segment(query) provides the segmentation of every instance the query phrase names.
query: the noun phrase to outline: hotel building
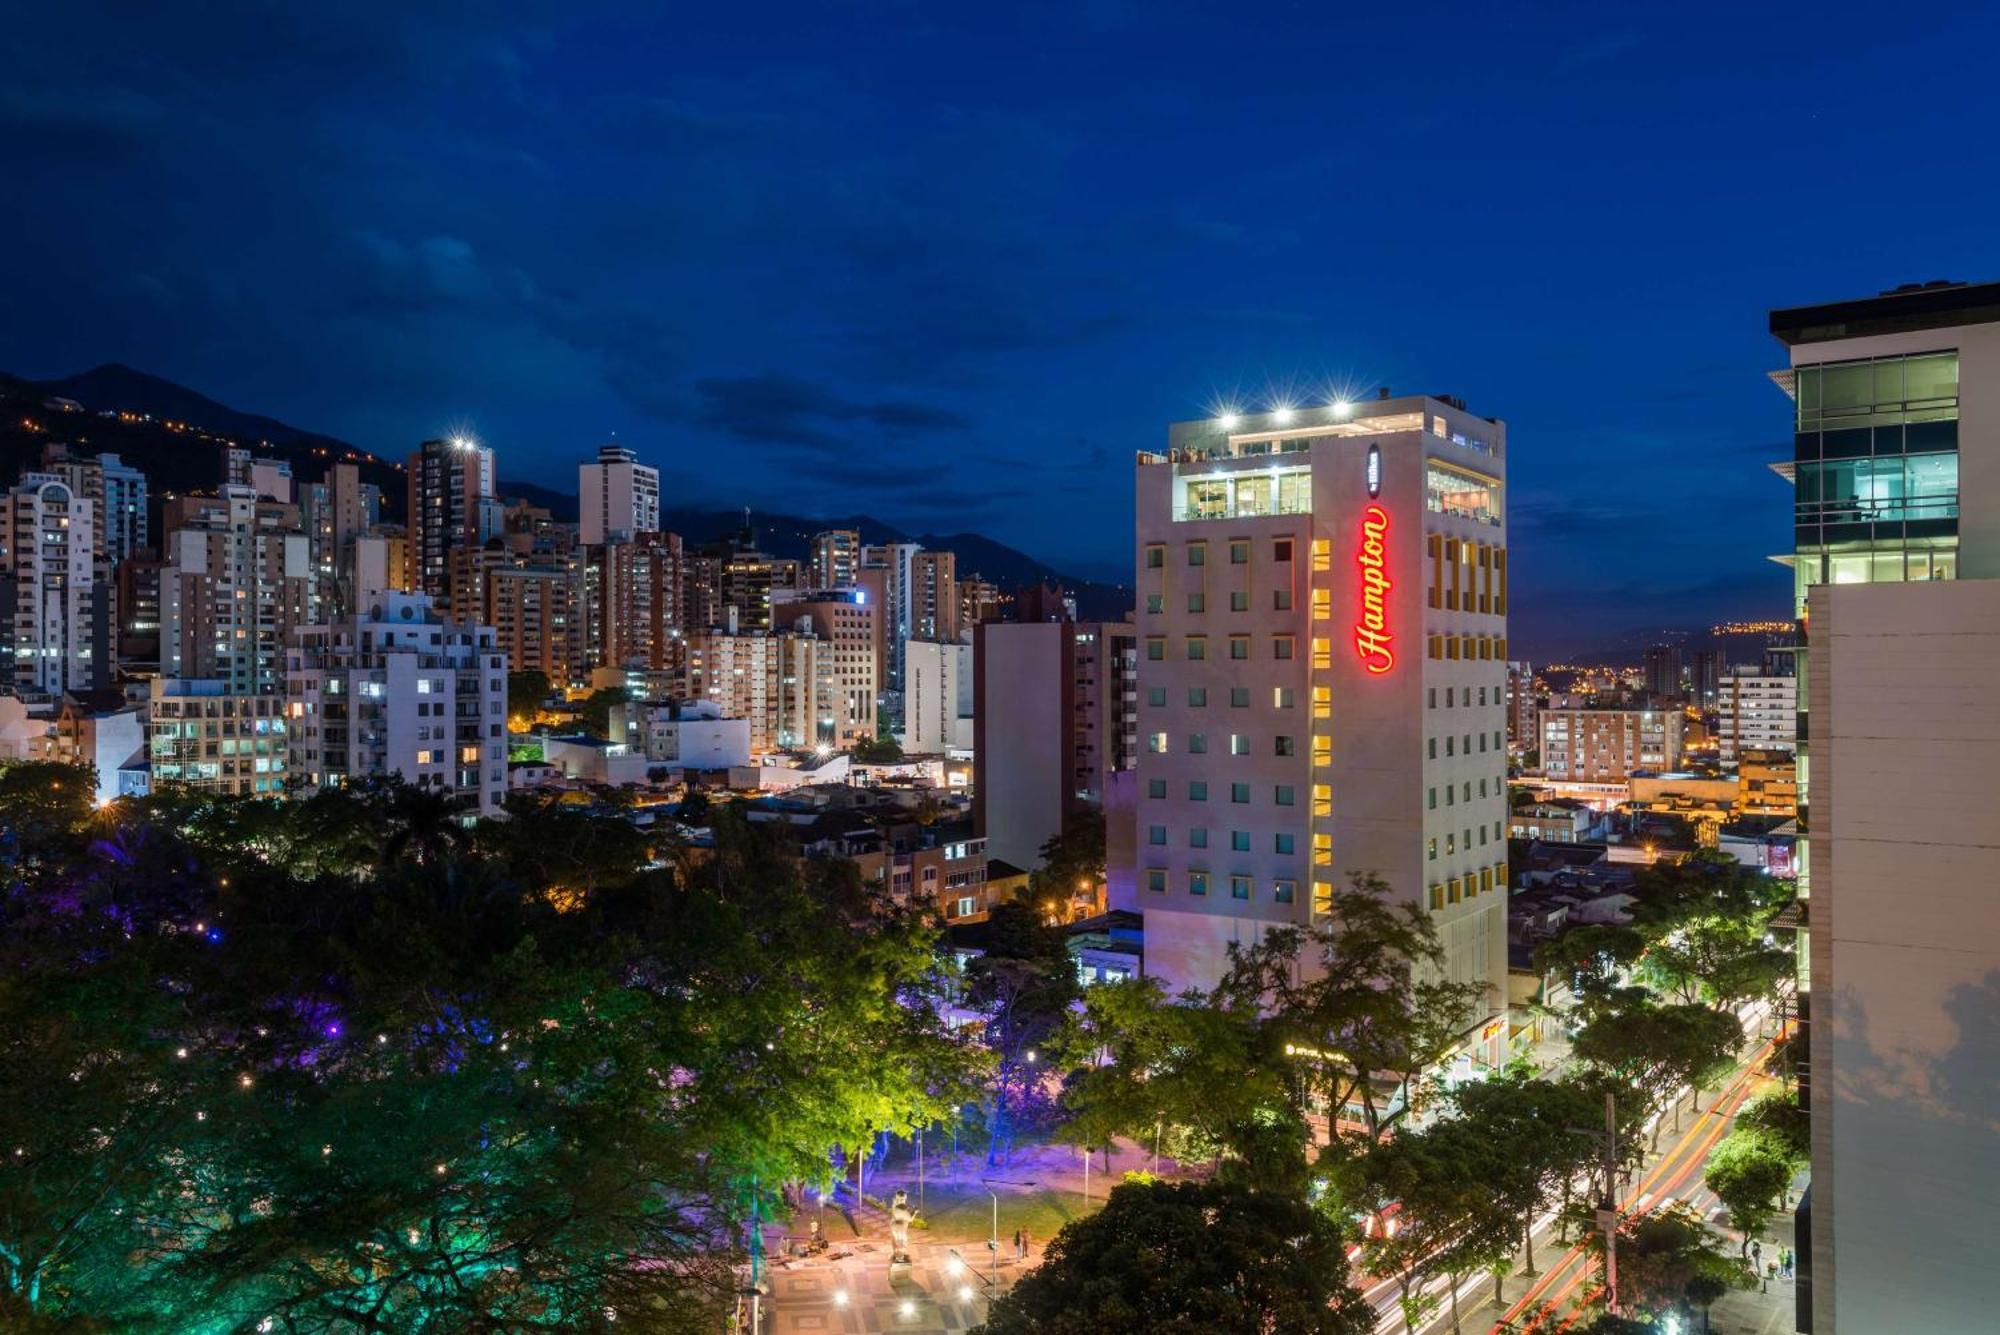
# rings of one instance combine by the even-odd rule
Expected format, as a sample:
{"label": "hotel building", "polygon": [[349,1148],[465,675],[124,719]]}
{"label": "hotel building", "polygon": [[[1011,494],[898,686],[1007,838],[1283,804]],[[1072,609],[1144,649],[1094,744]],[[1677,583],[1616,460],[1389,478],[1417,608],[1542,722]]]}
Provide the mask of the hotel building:
{"label": "hotel building", "polygon": [[[1491,1011],[1505,1006],[1506,631],[1505,428],[1450,399],[1416,396],[1175,424],[1165,453],[1141,453],[1136,467],[1139,731],[1136,814],[1137,907],[1145,914],[1146,969],[1172,989],[1215,983],[1232,942],[1252,943],[1273,927],[1312,923],[1358,874],[1382,878],[1396,897],[1431,913],[1444,945],[1448,978],[1487,985]],[[1486,1025],[1479,1058],[1495,1060],[1506,1036]]]}
{"label": "hotel building", "polygon": [[2000,284],[1929,283],[1850,301],[1772,311],[1769,329],[1787,347],[1789,365],[1771,377],[1794,398],[1794,457],[1772,467],[1795,484],[1795,549],[1789,554],[1802,621],[1797,735],[1802,919],[1799,1017],[1806,1022],[1809,1058],[1800,1091],[1812,1117],[1813,1182],[1799,1213],[1799,1329],[1815,1333],[1987,1329],[1992,1314],[1983,1274],[1987,1225],[2000,1205],[2000,1097],[1991,1078],[2000,939],[1985,884],[2000,832],[1988,791],[2000,751],[1992,666],[2000,645],[2000,427]]}

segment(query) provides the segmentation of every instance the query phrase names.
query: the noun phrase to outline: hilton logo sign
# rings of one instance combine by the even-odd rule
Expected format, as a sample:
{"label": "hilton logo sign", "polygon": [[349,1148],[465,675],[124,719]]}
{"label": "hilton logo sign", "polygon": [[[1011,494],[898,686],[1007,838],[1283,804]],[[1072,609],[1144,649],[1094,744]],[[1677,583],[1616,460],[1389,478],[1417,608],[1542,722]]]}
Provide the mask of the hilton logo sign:
{"label": "hilton logo sign", "polygon": [[1386,596],[1393,585],[1386,572],[1386,541],[1391,519],[1383,507],[1371,504],[1363,512],[1356,561],[1361,573],[1361,591],[1360,614],[1354,629],[1354,647],[1367,672],[1374,675],[1386,674],[1394,668],[1395,657],[1391,642],[1393,638],[1387,625]]}

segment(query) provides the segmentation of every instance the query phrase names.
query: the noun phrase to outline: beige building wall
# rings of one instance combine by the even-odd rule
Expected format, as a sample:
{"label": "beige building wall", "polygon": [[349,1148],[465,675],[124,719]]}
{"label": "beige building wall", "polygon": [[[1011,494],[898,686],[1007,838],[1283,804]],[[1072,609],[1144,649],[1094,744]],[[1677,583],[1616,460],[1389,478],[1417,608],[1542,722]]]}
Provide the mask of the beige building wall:
{"label": "beige building wall", "polygon": [[1993,1304],[1985,1268],[2000,1207],[2000,921],[1993,900],[1993,868],[2000,863],[2000,814],[1992,779],[2000,769],[2000,696],[1994,689],[2000,654],[2000,580],[1813,587],[1808,596],[1813,764],[1811,846],[1812,1269],[1814,1334],[1992,1330]]}

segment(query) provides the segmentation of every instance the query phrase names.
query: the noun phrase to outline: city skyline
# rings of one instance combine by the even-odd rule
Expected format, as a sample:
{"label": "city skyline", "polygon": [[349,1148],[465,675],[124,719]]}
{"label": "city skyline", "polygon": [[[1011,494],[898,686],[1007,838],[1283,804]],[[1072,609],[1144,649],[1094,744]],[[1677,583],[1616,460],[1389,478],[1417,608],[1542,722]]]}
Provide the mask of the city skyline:
{"label": "city skyline", "polygon": [[[7,280],[38,317],[0,333],[0,368],[41,377],[116,359],[399,459],[419,440],[465,423],[510,461],[508,478],[571,488],[576,463],[614,433],[662,471],[662,493],[730,507],[782,469],[836,513],[866,512],[913,529],[985,531],[1075,574],[1129,583],[1127,463],[1164,421],[1388,388],[1505,405],[1513,441],[1519,641],[1535,646],[1573,622],[1568,599],[1589,600],[1606,635],[1777,614],[1785,606],[1783,488],[1762,465],[1784,455],[1786,412],[1759,312],[1940,277],[1984,279],[1984,244],[1962,192],[1900,192],[1891,226],[1868,195],[1822,200],[1813,229],[1795,226],[1797,180],[1830,176],[1852,146],[1896,146],[1890,175],[1935,179],[1973,151],[1972,65],[1995,19],[1949,8],[1861,49],[1801,41],[1783,13],[1731,14],[1726,48],[1695,21],[1673,31],[1544,14],[1425,25],[1363,15],[1226,26],[1201,14],[1097,10],[1077,21],[959,16],[943,29],[886,9],[860,25],[800,11],[744,44],[736,32],[588,10],[496,28],[419,13],[386,18],[368,43],[307,14],[98,19],[85,7],[15,26],[31,59],[0,107],[10,164],[63,196],[65,209],[14,211],[0,229]],[[1926,106],[1900,112],[1835,97],[1885,41],[1934,72]],[[1326,56],[1396,48],[1410,61],[1343,59],[1327,78]],[[1630,505],[1606,499],[1603,483],[1637,479]],[[1901,243],[1923,235],[1921,273]]]}

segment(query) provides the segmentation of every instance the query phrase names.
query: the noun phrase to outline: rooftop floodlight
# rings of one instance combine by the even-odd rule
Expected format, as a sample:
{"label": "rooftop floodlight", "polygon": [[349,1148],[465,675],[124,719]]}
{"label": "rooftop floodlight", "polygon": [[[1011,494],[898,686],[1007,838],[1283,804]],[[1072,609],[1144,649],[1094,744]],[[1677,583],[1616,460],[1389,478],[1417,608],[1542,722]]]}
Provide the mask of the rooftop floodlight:
{"label": "rooftop floodlight", "polygon": [[1348,416],[1353,411],[1353,404],[1347,398],[1337,398],[1330,406],[1333,413],[1338,417]]}
{"label": "rooftop floodlight", "polygon": [[1239,414],[1234,411],[1224,411],[1217,418],[1218,425],[1225,430],[1233,430],[1240,422]]}
{"label": "rooftop floodlight", "polygon": [[1279,405],[1272,410],[1272,417],[1275,423],[1282,425],[1292,422],[1294,414],[1293,408],[1288,405]]}

